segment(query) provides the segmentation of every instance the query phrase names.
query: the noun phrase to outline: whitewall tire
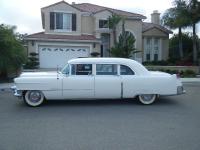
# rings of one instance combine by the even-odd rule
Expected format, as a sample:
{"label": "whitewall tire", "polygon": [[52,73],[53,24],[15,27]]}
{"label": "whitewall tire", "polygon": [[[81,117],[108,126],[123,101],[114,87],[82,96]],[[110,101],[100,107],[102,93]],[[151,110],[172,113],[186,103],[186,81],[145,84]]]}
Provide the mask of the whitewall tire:
{"label": "whitewall tire", "polygon": [[29,90],[31,91],[27,91],[24,96],[24,100],[27,105],[30,106],[34,107],[39,106],[43,103],[45,98],[43,93],[41,91],[35,90]]}
{"label": "whitewall tire", "polygon": [[154,103],[157,97],[157,95],[155,94],[143,94],[138,96],[139,100],[142,104],[147,105]]}

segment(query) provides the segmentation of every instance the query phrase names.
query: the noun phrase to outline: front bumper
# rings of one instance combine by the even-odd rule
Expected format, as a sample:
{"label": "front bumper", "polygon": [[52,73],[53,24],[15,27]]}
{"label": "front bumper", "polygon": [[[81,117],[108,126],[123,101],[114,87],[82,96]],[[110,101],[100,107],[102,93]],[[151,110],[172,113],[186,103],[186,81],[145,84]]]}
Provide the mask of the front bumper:
{"label": "front bumper", "polygon": [[15,86],[13,86],[10,88],[14,94],[14,96],[18,97],[22,97],[22,91],[17,89],[17,87]]}

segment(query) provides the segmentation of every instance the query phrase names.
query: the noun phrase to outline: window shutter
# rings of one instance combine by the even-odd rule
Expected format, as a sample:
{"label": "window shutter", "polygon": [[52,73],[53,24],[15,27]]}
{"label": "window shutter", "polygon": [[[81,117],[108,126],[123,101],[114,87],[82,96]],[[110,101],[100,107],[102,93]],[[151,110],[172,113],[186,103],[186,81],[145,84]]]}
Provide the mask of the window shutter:
{"label": "window shutter", "polygon": [[55,16],[54,18],[55,13],[54,12],[50,12],[50,30],[54,30],[55,26]]}
{"label": "window shutter", "polygon": [[72,14],[72,31],[76,31],[76,14]]}

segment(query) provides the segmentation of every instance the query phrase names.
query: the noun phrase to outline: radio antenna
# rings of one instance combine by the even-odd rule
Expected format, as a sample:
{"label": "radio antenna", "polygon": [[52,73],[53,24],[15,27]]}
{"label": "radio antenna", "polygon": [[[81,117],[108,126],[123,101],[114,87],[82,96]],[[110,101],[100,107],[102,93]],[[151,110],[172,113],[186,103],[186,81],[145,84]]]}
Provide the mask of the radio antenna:
{"label": "radio antenna", "polygon": [[57,67],[57,79],[59,79],[58,74],[58,64]]}

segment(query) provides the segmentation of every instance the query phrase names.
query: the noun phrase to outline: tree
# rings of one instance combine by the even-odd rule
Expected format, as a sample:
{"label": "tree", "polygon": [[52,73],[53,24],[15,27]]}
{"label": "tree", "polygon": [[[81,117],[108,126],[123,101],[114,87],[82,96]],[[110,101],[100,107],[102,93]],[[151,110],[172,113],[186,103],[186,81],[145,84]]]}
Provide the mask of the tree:
{"label": "tree", "polygon": [[197,40],[196,29],[196,25],[200,20],[200,2],[197,1],[199,0],[189,0],[189,3],[187,8],[188,12],[188,17],[189,21],[188,25],[191,26],[192,26],[193,30],[193,62],[196,63],[197,63]]}
{"label": "tree", "polygon": [[164,14],[162,18],[162,21],[164,25],[169,27],[170,28],[174,29],[178,28],[179,46],[179,55],[181,59],[183,58],[182,41],[182,28],[186,27],[189,21],[187,15],[187,6],[185,1],[183,0],[175,0],[174,3],[174,7],[167,9]]}
{"label": "tree", "polygon": [[23,34],[22,34],[18,32],[15,34],[17,40],[21,42],[20,43],[23,45],[26,45],[27,44],[27,40],[26,42],[25,38],[27,36],[29,35],[27,33]]}
{"label": "tree", "polygon": [[114,44],[115,45],[117,41],[116,30],[116,28],[121,19],[122,19],[121,16],[117,15],[118,14],[113,13],[111,17],[110,15],[108,19],[108,24],[109,28],[113,30],[113,34]]}
{"label": "tree", "polygon": [[[191,62],[192,58],[192,47],[193,49],[192,40],[192,35],[188,33],[184,33],[183,35],[182,33],[183,49],[183,58],[186,62],[187,61]],[[177,34],[174,35],[174,36],[170,38],[169,43],[169,58],[170,60],[179,61],[178,51],[179,43],[179,38]]]}
{"label": "tree", "polygon": [[15,70],[15,71],[21,67],[21,64],[25,62],[25,57],[24,48],[16,38],[14,31],[16,28],[17,27],[1,24],[0,27],[0,77],[4,77],[3,78],[7,77],[7,74],[9,70]]}
{"label": "tree", "polygon": [[122,25],[122,32],[119,36],[119,41],[117,42],[116,43],[111,49],[111,53],[114,57],[118,57],[129,58],[131,57],[133,53],[138,52],[137,50],[136,52],[135,45],[135,38],[131,32],[125,31],[124,23],[124,19]]}

